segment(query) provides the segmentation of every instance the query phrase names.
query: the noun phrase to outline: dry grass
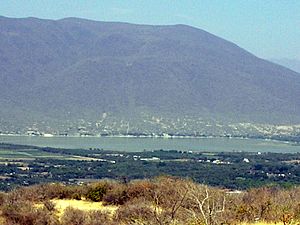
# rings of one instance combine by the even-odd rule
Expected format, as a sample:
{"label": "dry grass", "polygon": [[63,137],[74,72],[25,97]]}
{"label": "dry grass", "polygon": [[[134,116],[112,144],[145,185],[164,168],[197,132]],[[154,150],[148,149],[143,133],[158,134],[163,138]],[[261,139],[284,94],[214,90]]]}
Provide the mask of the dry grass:
{"label": "dry grass", "polygon": [[3,217],[0,217],[0,224],[4,224],[5,220]]}
{"label": "dry grass", "polygon": [[249,223],[251,224],[247,223],[242,223],[238,225],[282,225],[284,224],[280,222],[274,223],[276,222],[273,223],[261,222],[258,222],[254,223]]}
{"label": "dry grass", "polygon": [[92,211],[92,210],[96,211],[96,210],[109,212],[110,214],[114,214],[118,207],[116,206],[103,206],[102,202],[92,202],[84,200],[79,200],[61,199],[55,199],[50,201],[55,204],[55,208],[58,212],[58,216],[61,217],[64,212],[66,208],[70,207],[84,211]]}

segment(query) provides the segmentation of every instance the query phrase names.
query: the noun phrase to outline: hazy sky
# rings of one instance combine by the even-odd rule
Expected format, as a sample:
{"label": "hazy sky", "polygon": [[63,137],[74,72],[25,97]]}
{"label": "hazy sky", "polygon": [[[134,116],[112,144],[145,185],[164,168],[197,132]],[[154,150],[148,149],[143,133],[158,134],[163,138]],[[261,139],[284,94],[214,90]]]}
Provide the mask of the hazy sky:
{"label": "hazy sky", "polygon": [[222,37],[235,43],[262,58],[292,58],[300,60],[300,0],[134,0],[124,0],[120,1],[108,0],[4,0],[0,0],[0,15],[11,17],[34,17],[54,19],[58,19],[66,17],[79,17],[102,21],[118,21],[145,24],[186,24],[195,26]]}

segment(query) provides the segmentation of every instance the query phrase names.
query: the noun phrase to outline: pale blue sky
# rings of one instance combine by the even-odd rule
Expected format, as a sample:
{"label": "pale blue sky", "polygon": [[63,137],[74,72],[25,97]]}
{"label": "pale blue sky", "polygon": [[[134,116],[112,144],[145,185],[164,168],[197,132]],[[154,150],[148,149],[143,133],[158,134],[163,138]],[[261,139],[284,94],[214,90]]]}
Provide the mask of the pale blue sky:
{"label": "pale blue sky", "polygon": [[54,19],[58,19],[66,17],[79,17],[102,21],[117,21],[144,24],[188,24],[203,29],[233,42],[262,58],[291,58],[300,60],[300,0],[179,0],[126,0],[120,1],[106,0],[5,0],[0,0],[0,15],[10,17],[34,17]]}

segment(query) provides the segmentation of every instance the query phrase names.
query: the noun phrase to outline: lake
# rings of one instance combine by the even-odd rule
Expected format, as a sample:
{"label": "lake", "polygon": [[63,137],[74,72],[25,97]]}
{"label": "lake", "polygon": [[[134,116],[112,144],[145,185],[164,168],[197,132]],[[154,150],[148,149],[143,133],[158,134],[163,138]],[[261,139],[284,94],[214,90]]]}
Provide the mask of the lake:
{"label": "lake", "polygon": [[16,144],[31,145],[43,147],[48,146],[48,147],[71,148],[98,148],[106,150],[116,150],[132,152],[147,150],[160,150],[158,149],[171,150],[198,151],[221,152],[239,151],[258,152],[272,152],[293,153],[300,152],[300,146],[289,143],[271,140],[253,139],[223,138],[175,138],[171,139],[159,138],[109,137],[43,137],[39,136],[35,137],[27,136],[0,136],[0,142]]}

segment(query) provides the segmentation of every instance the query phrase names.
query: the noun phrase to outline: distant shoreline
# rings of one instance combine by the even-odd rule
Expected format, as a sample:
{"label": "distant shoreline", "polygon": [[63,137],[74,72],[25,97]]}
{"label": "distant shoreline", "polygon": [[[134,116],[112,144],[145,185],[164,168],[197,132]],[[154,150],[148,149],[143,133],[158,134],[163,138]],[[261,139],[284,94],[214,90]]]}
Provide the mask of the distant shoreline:
{"label": "distant shoreline", "polygon": [[0,134],[0,137],[20,137],[45,138],[49,139],[54,138],[129,138],[142,139],[146,138],[153,139],[221,139],[225,139],[246,140],[261,140],[274,142],[278,142],[288,144],[296,144],[296,145],[300,144],[300,142],[299,141],[295,141],[281,140],[274,138],[270,137],[266,138],[262,137],[250,137],[228,136],[193,136],[189,135],[181,136],[162,136],[158,135],[154,136],[150,135],[146,136],[123,135],[98,135],[100,136],[93,135],[95,136],[89,135],[84,136],[69,135],[65,136],[61,135],[46,136],[42,135],[36,135],[14,134]]}

